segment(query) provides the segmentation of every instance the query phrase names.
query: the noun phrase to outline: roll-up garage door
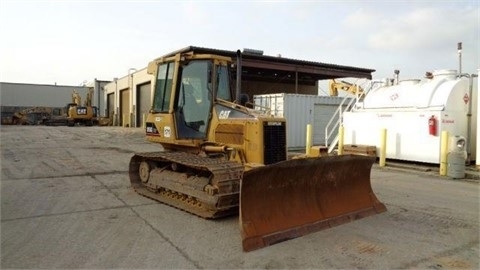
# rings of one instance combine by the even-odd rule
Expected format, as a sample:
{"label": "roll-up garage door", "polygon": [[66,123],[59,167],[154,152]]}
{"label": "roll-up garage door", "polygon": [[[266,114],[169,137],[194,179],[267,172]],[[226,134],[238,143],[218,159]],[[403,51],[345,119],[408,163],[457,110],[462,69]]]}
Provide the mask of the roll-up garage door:
{"label": "roll-up garage door", "polygon": [[146,117],[147,114],[151,107],[152,102],[151,101],[151,82],[144,84],[137,87],[137,122],[136,120],[137,127],[142,127],[143,125],[144,116]]}
{"label": "roll-up garage door", "polygon": [[127,88],[127,90],[121,90],[120,93],[120,116],[121,116],[119,120],[121,126],[130,126],[130,112],[129,108],[130,102],[130,92]]}
{"label": "roll-up garage door", "polygon": [[106,116],[110,118],[110,119],[114,119],[113,118],[115,111],[115,105],[114,100],[115,96],[114,93],[111,93],[107,95],[107,107]]}

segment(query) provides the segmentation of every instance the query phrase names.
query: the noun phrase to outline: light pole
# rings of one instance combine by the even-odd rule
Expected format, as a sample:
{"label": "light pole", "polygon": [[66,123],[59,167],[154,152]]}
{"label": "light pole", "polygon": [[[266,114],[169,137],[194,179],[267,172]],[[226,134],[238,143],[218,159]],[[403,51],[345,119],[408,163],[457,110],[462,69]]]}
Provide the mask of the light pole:
{"label": "light pole", "polygon": [[[119,101],[120,101],[118,89],[118,78],[113,78],[113,79],[115,83],[115,87],[114,102],[113,107],[114,105],[113,118],[113,124],[114,126],[118,125],[120,126],[119,122],[121,118],[120,119],[119,112],[120,112],[119,109],[120,106]],[[108,99],[108,96],[107,97]]]}
{"label": "light pole", "polygon": [[129,68],[128,71],[129,88],[130,88],[131,111],[129,115],[130,115],[129,122],[130,127],[136,127],[136,115],[135,108],[136,100],[134,103],[134,99],[136,95],[132,92],[134,92],[133,85],[133,74],[138,70],[135,68]]}

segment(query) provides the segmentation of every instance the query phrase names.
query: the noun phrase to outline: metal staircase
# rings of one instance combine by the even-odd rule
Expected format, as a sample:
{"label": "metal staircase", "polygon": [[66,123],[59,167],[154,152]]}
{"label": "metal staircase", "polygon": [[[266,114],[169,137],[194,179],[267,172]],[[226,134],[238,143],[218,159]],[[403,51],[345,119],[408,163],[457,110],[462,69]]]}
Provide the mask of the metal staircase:
{"label": "metal staircase", "polygon": [[[328,149],[328,153],[330,153],[334,150],[337,145],[339,140],[339,136],[337,131],[339,127],[343,121],[343,113],[351,111],[351,110],[356,103],[356,98],[345,97],[340,104],[336,110],[334,114],[328,123],[325,127],[325,145]],[[329,144],[331,136],[335,136],[331,142]]]}
{"label": "metal staircase", "polygon": [[[373,81],[367,81],[366,86],[362,92],[354,97],[350,96],[345,96],[340,104],[328,123],[325,127],[325,145],[328,149],[328,153],[330,153],[337,147],[339,139],[338,129],[343,122],[343,114],[346,112],[350,112],[354,108],[358,108],[363,106],[361,104],[365,96],[374,86],[377,83]],[[356,83],[355,83],[356,87],[361,87]]]}

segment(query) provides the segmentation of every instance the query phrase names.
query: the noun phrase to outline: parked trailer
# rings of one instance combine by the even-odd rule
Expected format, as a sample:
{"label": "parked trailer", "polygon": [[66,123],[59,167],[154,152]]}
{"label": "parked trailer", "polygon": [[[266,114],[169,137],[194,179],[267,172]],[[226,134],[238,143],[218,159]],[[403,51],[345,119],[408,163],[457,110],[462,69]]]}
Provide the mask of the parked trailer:
{"label": "parked trailer", "polygon": [[460,74],[455,70],[440,70],[432,73],[422,80],[406,80],[389,85],[387,80],[378,87],[374,88],[367,93],[363,101],[357,103],[352,111],[344,113],[343,123],[345,130],[344,144],[363,145],[375,145],[378,151],[380,144],[380,131],[385,128],[387,132],[386,158],[392,159],[440,164],[440,136],[442,131],[447,131],[452,136],[462,136],[467,138],[467,151],[471,157],[475,157],[476,147],[476,123],[478,79],[474,79],[477,74]]}

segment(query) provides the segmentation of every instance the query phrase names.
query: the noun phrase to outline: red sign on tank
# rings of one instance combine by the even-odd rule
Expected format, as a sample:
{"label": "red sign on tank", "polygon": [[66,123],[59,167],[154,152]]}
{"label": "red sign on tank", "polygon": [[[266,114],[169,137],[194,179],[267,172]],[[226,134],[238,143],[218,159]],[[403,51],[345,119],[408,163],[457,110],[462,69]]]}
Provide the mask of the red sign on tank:
{"label": "red sign on tank", "polygon": [[466,92],[463,98],[463,100],[465,103],[466,105],[469,101],[469,97],[467,93]]}

